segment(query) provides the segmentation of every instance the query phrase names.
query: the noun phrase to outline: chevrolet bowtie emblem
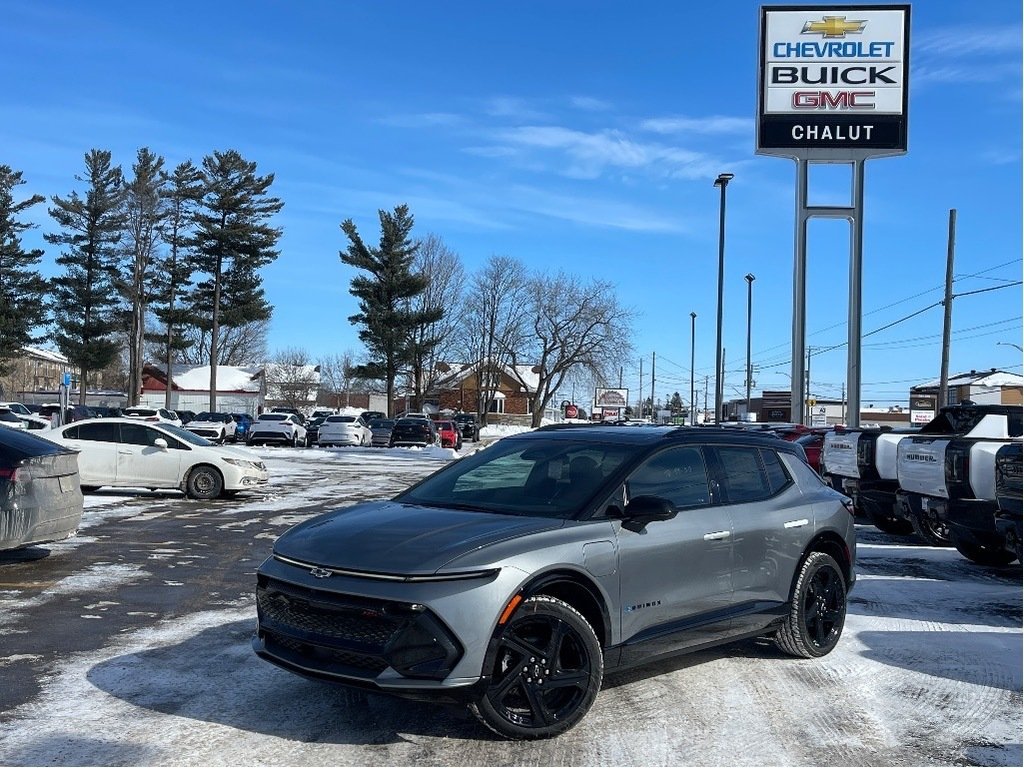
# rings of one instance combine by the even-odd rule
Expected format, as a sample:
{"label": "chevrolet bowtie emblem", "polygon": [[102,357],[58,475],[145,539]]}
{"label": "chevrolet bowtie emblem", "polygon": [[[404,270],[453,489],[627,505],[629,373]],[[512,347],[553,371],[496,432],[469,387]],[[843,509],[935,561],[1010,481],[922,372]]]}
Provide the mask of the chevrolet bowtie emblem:
{"label": "chevrolet bowtie emblem", "polygon": [[332,573],[330,570],[323,568],[319,567],[315,567],[310,570],[310,574],[315,578],[319,579],[331,577]]}
{"label": "chevrolet bowtie emblem", "polygon": [[866,20],[860,20],[846,21],[846,16],[823,16],[821,21],[812,21],[806,22],[802,30],[802,34],[820,34],[825,38],[843,38],[849,33],[861,33],[866,25]]}

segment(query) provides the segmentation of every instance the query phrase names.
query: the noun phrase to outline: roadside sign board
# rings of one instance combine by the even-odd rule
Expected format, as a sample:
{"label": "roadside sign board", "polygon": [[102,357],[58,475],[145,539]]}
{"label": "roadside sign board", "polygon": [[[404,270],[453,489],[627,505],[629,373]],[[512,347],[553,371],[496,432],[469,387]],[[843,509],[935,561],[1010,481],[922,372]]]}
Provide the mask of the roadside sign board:
{"label": "roadside sign board", "polygon": [[907,149],[910,5],[791,5],[761,7],[757,136],[758,154],[838,162],[905,153]]}
{"label": "roadside sign board", "polygon": [[72,382],[72,374],[69,372],[64,372],[63,377],[63,385],[66,387],[70,387]]}

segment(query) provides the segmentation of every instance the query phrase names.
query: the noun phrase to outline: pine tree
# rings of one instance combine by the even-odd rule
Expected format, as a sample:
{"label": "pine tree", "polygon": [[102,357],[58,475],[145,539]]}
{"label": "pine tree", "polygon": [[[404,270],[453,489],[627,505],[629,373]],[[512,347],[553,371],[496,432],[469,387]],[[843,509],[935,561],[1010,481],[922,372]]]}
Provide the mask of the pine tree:
{"label": "pine tree", "polygon": [[268,225],[267,221],[283,207],[283,202],[266,194],[274,179],[274,175],[256,176],[256,163],[247,162],[236,150],[214,153],[204,158],[202,175],[204,189],[197,220],[196,243],[193,262],[197,271],[207,276],[199,281],[193,294],[192,308],[195,315],[202,318],[200,326],[210,331],[210,411],[216,411],[216,379],[221,325],[236,326],[271,318],[272,307],[267,303],[258,270],[276,259],[279,253],[274,249],[282,231]]}
{"label": "pine tree", "polygon": [[51,308],[57,346],[80,371],[79,402],[85,404],[88,373],[106,367],[118,353],[118,344],[109,337],[118,328],[117,311],[119,300],[113,280],[119,271],[119,244],[124,230],[123,197],[123,179],[120,167],[111,166],[111,152],[93,149],[85,155],[86,175],[74,178],[89,185],[84,197],[73,191],[68,198],[53,197],[49,213],[62,231],[45,235],[46,241],[62,248],[56,262],[65,272],[51,281]]}
{"label": "pine tree", "polygon": [[165,408],[171,409],[172,383],[172,366],[176,356],[189,347],[188,342],[177,330],[191,322],[192,312],[180,302],[178,298],[189,293],[192,276],[193,263],[189,257],[194,244],[194,229],[197,205],[202,196],[203,184],[202,174],[190,160],[178,165],[170,175],[165,174],[163,192],[167,209],[166,216],[161,223],[160,236],[167,247],[166,255],[154,262],[151,285],[151,307],[164,330],[158,335],[153,333],[149,338],[158,344],[166,373]]}
{"label": "pine tree", "polygon": [[20,202],[14,200],[14,189],[23,184],[22,173],[0,164],[0,375],[7,375],[12,369],[11,362],[20,355],[22,347],[37,341],[33,331],[43,323],[45,312],[45,296],[49,287],[38,271],[30,269],[40,263],[43,253],[41,249],[24,250],[21,241],[21,234],[35,226],[21,221],[17,218],[31,207],[46,200],[42,195],[34,195]]}
{"label": "pine tree", "polygon": [[167,206],[163,191],[166,176],[163,172],[164,159],[144,147],[137,151],[137,162],[133,166],[133,178],[126,183],[124,200],[125,216],[127,228],[126,255],[128,279],[117,282],[125,300],[129,331],[128,404],[136,406],[141,391],[146,317],[148,300],[152,289],[150,285],[161,225],[167,214]]}
{"label": "pine tree", "polygon": [[358,336],[367,347],[369,361],[356,369],[359,377],[385,380],[389,416],[393,414],[395,378],[410,359],[410,340],[416,327],[423,323],[437,321],[436,309],[427,314],[412,309],[410,301],[426,289],[427,278],[412,271],[418,245],[410,236],[414,221],[406,205],[397,205],[393,212],[378,210],[381,229],[379,247],[372,248],[365,245],[351,219],[345,220],[340,226],[350,242],[348,249],[339,253],[342,263],[370,274],[354,276],[349,292],[359,300],[359,313],[348,317],[349,321],[362,326]]}

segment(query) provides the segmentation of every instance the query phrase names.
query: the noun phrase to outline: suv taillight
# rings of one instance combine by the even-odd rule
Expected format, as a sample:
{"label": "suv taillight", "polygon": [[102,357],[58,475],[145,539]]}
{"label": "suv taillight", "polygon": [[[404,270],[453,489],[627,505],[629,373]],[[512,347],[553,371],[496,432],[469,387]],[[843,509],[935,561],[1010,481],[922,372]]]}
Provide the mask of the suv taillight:
{"label": "suv taillight", "polygon": [[944,473],[948,491],[951,497],[965,498],[970,496],[970,467],[969,462],[970,446],[959,446],[952,443],[947,446],[944,462]]}

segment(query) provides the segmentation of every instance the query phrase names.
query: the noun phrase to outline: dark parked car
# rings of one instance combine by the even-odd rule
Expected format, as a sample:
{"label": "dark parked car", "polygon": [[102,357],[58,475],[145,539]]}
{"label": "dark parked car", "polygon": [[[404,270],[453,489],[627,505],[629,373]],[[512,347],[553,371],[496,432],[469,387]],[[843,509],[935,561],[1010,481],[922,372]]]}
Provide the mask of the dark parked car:
{"label": "dark parked car", "polygon": [[435,423],[427,419],[413,418],[403,418],[397,420],[391,432],[389,443],[389,447],[416,446],[424,447],[440,443]]}
{"label": "dark parked car", "polygon": [[231,415],[236,423],[235,442],[245,442],[247,436],[250,430],[254,419],[249,414],[243,413],[232,413]]}
{"label": "dark parked car", "polygon": [[326,414],[312,418],[306,422],[306,446],[310,447],[316,444],[318,440],[319,429],[327,417]]}
{"label": "dark parked car", "polygon": [[453,415],[452,419],[461,432],[462,439],[466,441],[475,441],[479,440],[479,432],[480,428],[477,419],[476,414],[468,413],[461,413]]}
{"label": "dark parked car", "polygon": [[[89,418],[93,418],[93,414],[90,408],[82,405],[70,405],[65,410],[63,423],[68,423]],[[39,415],[50,420],[54,413],[60,412],[60,406],[55,404],[45,404],[40,407]]]}
{"label": "dark parked car", "polygon": [[83,497],[80,485],[76,453],[54,443],[19,429],[0,429],[0,550],[16,548],[63,539],[73,535],[80,524],[83,508]]}
{"label": "dark parked car", "polygon": [[391,500],[366,502],[307,520],[282,535],[257,573],[256,596],[258,621],[252,647],[260,656],[292,672],[323,680],[419,699],[466,702],[486,727],[507,738],[544,738],[566,731],[586,716],[608,671],[741,638],[770,635],[784,653],[807,658],[824,656],[838,644],[855,575],[856,544],[851,501],[828,486],[809,468],[796,444],[744,430],[653,427],[642,429],[583,425],[545,428],[509,437],[448,465]]}
{"label": "dark parked car", "polygon": [[386,413],[378,411],[368,411],[370,410],[361,412],[360,416],[368,425],[370,421],[377,419],[384,419],[388,418]]}
{"label": "dark parked car", "polygon": [[394,419],[378,418],[369,422],[369,426],[371,430],[371,447],[386,447],[390,446],[390,441],[391,433],[396,422]]}
{"label": "dark parked car", "polygon": [[996,457],[996,473],[995,490],[997,498],[997,511],[995,515],[996,528],[1003,540],[1005,549],[1018,560],[1022,559],[1022,511],[1024,504],[1022,496],[1022,467],[1024,460],[1022,453],[1022,445],[1019,441],[999,448]]}
{"label": "dark parked car", "polygon": [[182,426],[197,418],[197,413],[190,410],[175,410],[174,412],[180,420]]}

